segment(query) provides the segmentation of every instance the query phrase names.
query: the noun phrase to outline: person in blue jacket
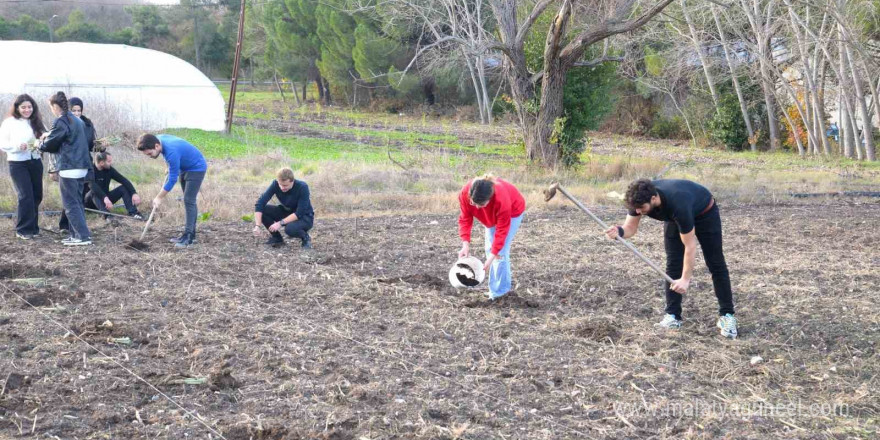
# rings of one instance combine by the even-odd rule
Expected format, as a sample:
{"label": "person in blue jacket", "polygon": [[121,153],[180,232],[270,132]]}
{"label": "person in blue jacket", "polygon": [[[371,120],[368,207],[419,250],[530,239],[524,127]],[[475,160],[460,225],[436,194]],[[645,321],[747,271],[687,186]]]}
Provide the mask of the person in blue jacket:
{"label": "person in blue jacket", "polygon": [[207,171],[207,163],[201,152],[194,146],[185,140],[176,136],[164,134],[155,135],[151,134],[142,134],[137,141],[137,148],[144,154],[154,159],[162,155],[168,166],[168,174],[165,183],[157,196],[153,199],[153,208],[157,209],[178,180],[184,193],[185,217],[185,229],[181,237],[172,240],[177,248],[185,248],[194,244],[196,237],[196,222],[198,213],[197,198],[201,186]]}
{"label": "person in blue jacket", "polygon": [[[303,249],[311,249],[311,239],[308,231],[312,228],[314,221],[314,211],[311,204],[308,185],[300,180],[295,180],[293,171],[289,168],[282,168],[276,174],[276,178],[258,200],[255,205],[254,220],[254,235],[259,236],[262,232],[261,225],[265,227],[271,234],[267,244],[274,247],[282,246],[285,242],[281,234],[282,229],[290,237],[300,238]],[[278,205],[267,205],[274,196],[281,203]]]}

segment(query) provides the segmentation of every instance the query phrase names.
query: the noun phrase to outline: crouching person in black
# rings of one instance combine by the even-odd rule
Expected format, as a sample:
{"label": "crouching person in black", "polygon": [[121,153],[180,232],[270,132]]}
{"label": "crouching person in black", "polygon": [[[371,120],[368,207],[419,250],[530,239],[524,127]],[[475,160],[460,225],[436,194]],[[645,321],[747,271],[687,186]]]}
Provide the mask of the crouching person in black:
{"label": "crouching person in black", "polygon": [[[260,236],[262,232],[261,224],[272,234],[266,244],[273,246],[280,246],[285,243],[281,233],[282,229],[290,237],[300,238],[303,249],[311,249],[311,240],[308,231],[313,227],[314,213],[310,200],[309,188],[305,182],[294,179],[293,171],[289,168],[282,168],[276,173],[276,178],[269,187],[256,202],[254,217],[255,224],[254,231],[254,236]],[[280,205],[267,205],[274,196],[278,199]]]}
{"label": "crouching person in black", "polygon": [[[128,215],[138,220],[144,220],[137,207],[142,202],[133,184],[113,167],[113,156],[108,152],[101,152],[96,155],[94,170],[94,177],[91,190],[87,197],[87,208],[90,203],[98,210],[109,211],[117,201],[122,200],[125,206]],[[111,181],[117,181],[120,185],[110,191]]]}

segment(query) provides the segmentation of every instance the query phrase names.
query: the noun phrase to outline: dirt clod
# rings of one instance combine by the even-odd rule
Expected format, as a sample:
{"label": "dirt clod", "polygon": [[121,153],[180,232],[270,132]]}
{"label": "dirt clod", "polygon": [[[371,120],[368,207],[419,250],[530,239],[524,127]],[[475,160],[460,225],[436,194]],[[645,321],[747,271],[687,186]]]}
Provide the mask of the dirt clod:
{"label": "dirt clod", "polygon": [[27,377],[17,373],[11,372],[6,377],[2,390],[1,394],[3,394],[23,388],[28,383]]}
{"label": "dirt clod", "polygon": [[209,379],[210,389],[213,391],[225,390],[238,388],[240,386],[240,382],[231,375],[231,371],[227,369],[219,372],[212,373]]}

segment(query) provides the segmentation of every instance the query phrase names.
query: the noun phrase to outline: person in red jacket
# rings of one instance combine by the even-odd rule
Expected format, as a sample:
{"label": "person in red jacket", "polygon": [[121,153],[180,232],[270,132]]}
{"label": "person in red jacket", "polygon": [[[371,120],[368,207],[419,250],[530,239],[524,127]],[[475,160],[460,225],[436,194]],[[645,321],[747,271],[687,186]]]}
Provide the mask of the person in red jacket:
{"label": "person in red jacket", "polygon": [[459,195],[460,208],[459,233],[463,244],[458,256],[462,258],[469,256],[469,245],[474,216],[486,227],[485,242],[486,256],[485,268],[489,275],[489,299],[498,298],[508,293],[511,289],[510,247],[514,237],[522,221],[525,208],[525,199],[513,184],[490,175],[475,179],[464,186]]}

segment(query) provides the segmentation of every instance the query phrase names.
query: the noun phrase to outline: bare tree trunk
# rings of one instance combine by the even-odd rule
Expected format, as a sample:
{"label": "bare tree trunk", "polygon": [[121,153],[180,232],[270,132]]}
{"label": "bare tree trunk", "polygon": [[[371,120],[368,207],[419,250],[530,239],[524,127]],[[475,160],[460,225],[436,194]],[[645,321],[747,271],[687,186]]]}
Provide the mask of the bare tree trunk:
{"label": "bare tree trunk", "polygon": [[720,37],[725,58],[727,64],[730,72],[733,85],[739,102],[742,115],[746,126],[749,139],[750,148],[752,152],[757,152],[757,141],[748,111],[747,103],[745,99],[736,73],[734,64],[730,54],[726,37],[722,27],[714,4],[709,5]]}
{"label": "bare tree trunk", "polygon": [[488,83],[485,72],[485,59],[481,56],[477,58],[478,63],[477,68],[477,72],[480,83],[480,89],[483,96],[482,100],[485,108],[487,122],[490,126],[493,122],[492,107],[492,102],[489,98],[488,87]]}
{"label": "bare tree trunk", "polygon": [[315,83],[318,91],[318,101],[322,103],[324,103],[325,99],[324,94],[324,89],[321,76],[317,74],[314,78]]}
{"label": "bare tree trunk", "polygon": [[791,118],[788,112],[782,112],[785,118],[788,123],[791,130],[794,135],[793,137],[796,143],[800,156],[803,157],[804,155],[804,147],[802,142],[800,138],[797,134],[797,128],[794,122]]}
{"label": "bare tree trunk", "polygon": [[281,96],[282,100],[282,102],[286,102],[286,100],[283,89],[282,88],[278,81],[277,76],[277,71],[274,71],[273,76],[273,80]]}
{"label": "bare tree trunk", "polygon": [[832,154],[830,142],[828,138],[825,134],[826,130],[825,121],[824,84],[826,59],[823,57],[819,62],[819,66],[817,72],[819,77],[814,80],[814,84],[818,84],[816,92],[813,96],[814,101],[813,106],[817,123],[817,134],[821,139],[824,154],[829,156]]}
{"label": "bare tree trunk", "polygon": [[[788,9],[790,20],[790,25],[792,32],[795,36],[795,41],[800,55],[804,81],[804,104],[806,112],[805,127],[808,131],[809,137],[808,151],[812,154],[819,154],[819,142],[825,142],[824,131],[824,123],[815,108],[822,105],[817,97],[819,92],[816,83],[815,65],[811,62],[811,58],[807,48],[805,39],[802,35],[795,12],[790,3],[786,2]],[[793,98],[797,101],[797,95]]]}
{"label": "bare tree trunk", "polygon": [[776,111],[775,88],[775,81],[770,72],[770,66],[773,62],[773,57],[771,43],[772,36],[771,31],[772,25],[768,22],[775,5],[775,0],[770,0],[766,7],[766,20],[763,15],[758,0],[753,0],[751,7],[747,4],[747,0],[741,0],[741,5],[748,19],[756,40],[758,49],[761,85],[767,109],[768,131],[770,138],[770,150],[777,150],[780,146],[780,136]]}
{"label": "bare tree trunk", "polygon": [[464,50],[462,48],[462,54],[464,58],[469,71],[475,96],[477,102],[477,106],[479,111],[480,120],[481,124],[486,124],[486,120],[484,112],[483,99],[481,91],[479,85],[476,73],[472,61]]}
{"label": "bare tree trunk", "polygon": [[857,142],[864,146],[865,153],[865,157],[868,161],[872,161],[876,160],[875,151],[871,129],[872,125],[871,118],[868,113],[862,84],[862,80],[854,62],[852,51],[849,45],[845,45],[845,48],[853,83],[853,88],[856,96],[857,108],[863,125],[862,134],[862,139]]}
{"label": "bare tree trunk", "polygon": [[686,0],[681,0],[683,14],[686,20],[692,40],[700,60],[707,83],[717,112],[718,111],[720,99],[714,83],[711,71],[710,72],[709,60],[704,47],[695,27],[692,20],[686,4]]}
{"label": "bare tree trunk", "polygon": [[300,100],[296,86],[296,85],[291,77],[290,85],[291,87],[291,93],[294,97],[296,102],[296,104],[298,107],[302,105],[302,103]]}
{"label": "bare tree trunk", "polygon": [[561,152],[558,144],[552,144],[551,139],[556,120],[563,116],[563,94],[565,82],[565,75],[563,67],[558,64],[555,68],[545,69],[545,74],[542,81],[541,98],[536,127],[542,141],[539,153],[543,162],[552,168],[556,167],[561,156]]}
{"label": "bare tree trunk", "polygon": [[843,84],[838,84],[838,113],[840,136],[840,141],[841,153],[844,157],[851,158],[853,157],[853,148],[850,134],[851,134],[850,120],[845,102],[845,93],[843,89]]}

